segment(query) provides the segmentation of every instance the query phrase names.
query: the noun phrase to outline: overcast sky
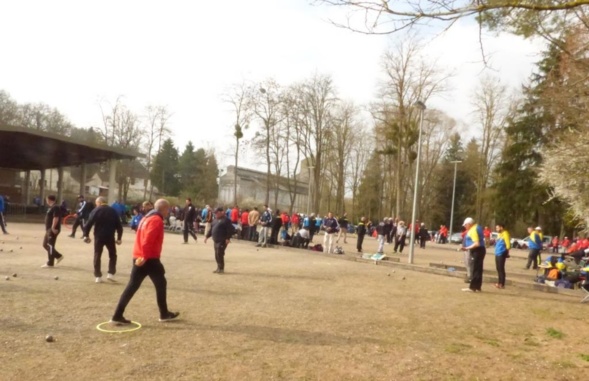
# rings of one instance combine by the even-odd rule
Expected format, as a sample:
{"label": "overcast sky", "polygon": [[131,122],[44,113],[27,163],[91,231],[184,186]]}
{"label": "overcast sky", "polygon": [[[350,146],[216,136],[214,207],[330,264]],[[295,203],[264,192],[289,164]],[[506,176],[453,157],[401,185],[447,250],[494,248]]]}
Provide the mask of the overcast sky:
{"label": "overcast sky", "polygon": [[[380,57],[387,47],[392,45],[402,36],[369,36],[334,27],[327,20],[343,18],[340,9],[313,6],[306,0],[140,1],[19,0],[0,3],[0,31],[3,53],[0,62],[0,89],[6,90],[19,102],[43,102],[57,108],[79,127],[100,126],[99,99],[115,100],[120,94],[131,109],[140,113],[148,105],[167,105],[173,116],[170,121],[176,144],[182,149],[187,141],[192,140],[196,147],[215,147],[223,164],[229,164],[231,160],[227,155],[232,126],[230,109],[221,100],[222,92],[233,83],[270,77],[285,85],[305,78],[316,72],[332,75],[340,96],[364,105],[374,99],[380,70]],[[451,91],[430,101],[429,108],[439,108],[466,125],[470,125],[469,98],[481,74],[488,73],[496,75],[508,86],[517,89],[528,79],[542,45],[509,35],[494,36],[489,34],[484,37],[484,46],[494,70],[484,69],[475,23],[464,21],[440,36],[427,28],[418,32],[426,46],[426,56],[456,74],[449,82]]]}

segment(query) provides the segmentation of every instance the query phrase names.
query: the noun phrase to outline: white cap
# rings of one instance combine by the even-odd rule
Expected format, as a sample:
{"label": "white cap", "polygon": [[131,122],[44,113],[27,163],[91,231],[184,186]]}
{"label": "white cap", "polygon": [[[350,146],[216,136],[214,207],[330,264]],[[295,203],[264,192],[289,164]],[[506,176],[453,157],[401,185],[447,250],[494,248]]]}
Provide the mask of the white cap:
{"label": "white cap", "polygon": [[542,228],[539,226],[538,226],[534,229],[536,230],[540,230],[541,232]]}
{"label": "white cap", "polygon": [[473,225],[475,222],[473,218],[468,217],[468,218],[465,219],[463,225],[461,226],[464,226],[468,224]]}

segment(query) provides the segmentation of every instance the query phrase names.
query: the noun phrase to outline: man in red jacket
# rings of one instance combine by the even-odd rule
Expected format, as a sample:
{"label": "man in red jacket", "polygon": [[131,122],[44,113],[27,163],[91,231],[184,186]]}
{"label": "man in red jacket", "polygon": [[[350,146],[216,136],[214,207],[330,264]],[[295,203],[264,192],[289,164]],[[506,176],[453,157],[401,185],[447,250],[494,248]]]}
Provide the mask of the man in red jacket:
{"label": "man in red jacket", "polygon": [[154,284],[156,291],[157,302],[160,313],[160,321],[169,321],[175,319],[179,316],[179,312],[170,312],[167,307],[167,282],[164,275],[165,271],[160,259],[162,249],[164,234],[164,219],[168,216],[170,206],[168,201],[164,199],[159,199],[155,204],[153,210],[143,217],[138,227],[133,252],[133,266],[129,282],[120,298],[120,299],[110,323],[119,324],[131,324],[130,320],[125,319],[123,315],[126,307],[136,292],[140,287],[144,279],[149,276]]}

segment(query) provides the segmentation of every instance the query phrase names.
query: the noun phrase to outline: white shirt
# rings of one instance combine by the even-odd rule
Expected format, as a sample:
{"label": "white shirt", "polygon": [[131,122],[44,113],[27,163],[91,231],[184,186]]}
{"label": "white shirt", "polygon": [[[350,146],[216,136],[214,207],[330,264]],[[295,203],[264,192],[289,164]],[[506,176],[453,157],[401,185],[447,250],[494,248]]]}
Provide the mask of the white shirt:
{"label": "white shirt", "polygon": [[310,239],[310,236],[309,231],[304,228],[301,228],[298,232],[298,233],[301,237],[302,238],[306,239]]}

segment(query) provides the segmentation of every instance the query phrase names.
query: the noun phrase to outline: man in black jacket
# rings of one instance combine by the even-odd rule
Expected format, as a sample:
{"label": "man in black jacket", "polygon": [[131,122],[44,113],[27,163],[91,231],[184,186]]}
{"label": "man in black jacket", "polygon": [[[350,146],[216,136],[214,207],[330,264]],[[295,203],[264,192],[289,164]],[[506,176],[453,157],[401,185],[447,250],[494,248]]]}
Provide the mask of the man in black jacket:
{"label": "man in black jacket", "polygon": [[212,237],[214,243],[215,257],[217,264],[217,268],[213,273],[224,274],[224,257],[226,248],[230,241],[230,239],[236,231],[235,228],[231,222],[227,217],[223,208],[220,207],[215,210],[215,218],[211,229],[205,237],[205,245],[209,237]]}
{"label": "man in black jacket", "polygon": [[115,243],[115,231],[117,234],[116,244],[120,246],[122,237],[123,230],[120,218],[118,212],[113,208],[107,205],[105,197],[98,197],[96,200],[96,207],[90,215],[88,220],[83,229],[85,243],[90,243],[89,233],[94,225],[94,233],[95,240],[94,247],[94,274],[96,278],[96,283],[102,283],[101,260],[103,249],[105,245],[109,253],[109,262],[107,279],[113,282],[116,271],[117,254]]}
{"label": "man in black jacket", "polygon": [[364,238],[367,231],[367,229],[365,223],[365,217],[361,217],[360,221],[357,226],[357,251],[358,253],[362,253],[362,247]]}
{"label": "man in black jacket", "polygon": [[194,229],[194,224],[196,220],[196,210],[191,201],[191,198],[186,198],[186,205],[183,212],[184,217],[183,226],[183,230],[184,244],[188,244],[188,238],[189,234],[197,242],[197,238]]}
{"label": "man in black jacket", "polygon": [[92,210],[93,206],[91,202],[86,202],[83,195],[78,195],[78,209],[76,212],[76,218],[72,227],[72,233],[68,236],[75,239],[75,234],[78,227],[81,226],[83,230],[86,221],[87,221]]}

